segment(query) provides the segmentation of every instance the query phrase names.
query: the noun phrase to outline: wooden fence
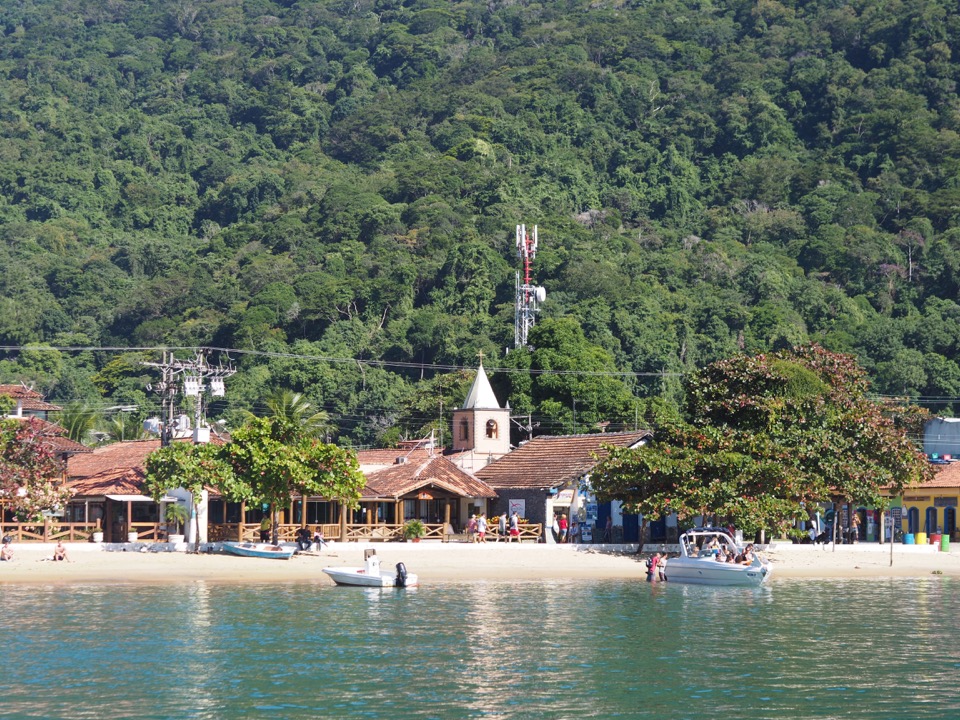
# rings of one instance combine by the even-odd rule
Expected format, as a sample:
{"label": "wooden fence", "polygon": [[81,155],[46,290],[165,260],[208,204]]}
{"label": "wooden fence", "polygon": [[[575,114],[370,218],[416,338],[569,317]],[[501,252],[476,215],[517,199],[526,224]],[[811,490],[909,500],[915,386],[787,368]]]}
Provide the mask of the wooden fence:
{"label": "wooden fence", "polygon": [[[377,525],[357,524],[347,524],[346,529],[346,542],[403,541],[403,524],[390,524],[382,523]],[[213,542],[220,541],[260,542],[260,524],[238,524],[211,524],[208,529],[208,539]],[[424,523],[426,531],[425,540],[456,541],[467,541],[466,535],[445,533],[446,526],[442,523]],[[528,523],[520,525],[520,541],[540,542],[542,536],[543,524]],[[293,542],[300,526],[293,524],[278,525],[278,539],[282,542]],[[322,524],[321,528],[325,539],[329,541],[340,541],[340,524]],[[488,542],[505,541],[509,538],[499,538],[495,532],[487,535]],[[307,525],[311,532],[318,526]]]}
{"label": "wooden fence", "polygon": [[[48,522],[43,525],[32,523],[3,523],[0,527],[0,535],[11,537],[15,542],[88,542],[93,532],[102,529],[90,523],[74,523]],[[347,524],[347,542],[403,541],[403,524]],[[213,542],[220,541],[247,541],[258,542],[260,538],[260,523],[239,524],[211,524],[208,528],[208,539]],[[167,527],[164,523],[134,522],[127,532],[136,532],[138,542],[165,542],[167,537]],[[442,523],[425,523],[426,533],[424,540],[432,540],[462,542],[469,541],[465,533],[451,534],[445,532],[446,526]],[[542,524],[527,523],[520,525],[520,541],[541,542],[543,530]],[[278,537],[281,542],[294,542],[299,525],[283,524],[278,527]],[[320,526],[326,540],[340,541],[340,524],[324,524]],[[487,542],[507,541],[507,537],[499,537],[495,529],[487,534]],[[127,542],[127,534],[120,538],[112,538],[114,542]],[[311,532],[318,526],[308,525]]]}

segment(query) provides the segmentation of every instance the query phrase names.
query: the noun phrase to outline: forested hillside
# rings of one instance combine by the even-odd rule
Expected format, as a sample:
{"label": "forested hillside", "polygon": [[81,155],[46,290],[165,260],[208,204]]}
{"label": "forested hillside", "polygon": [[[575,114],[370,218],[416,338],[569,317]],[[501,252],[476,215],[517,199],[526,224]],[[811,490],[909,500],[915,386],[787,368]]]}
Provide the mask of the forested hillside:
{"label": "forested hillside", "polygon": [[[581,371],[491,373],[498,393],[547,432],[585,431],[606,420],[614,430],[676,407],[680,374],[740,351],[752,353],[811,340],[859,356],[878,394],[911,396],[944,413],[960,395],[960,306],[960,103],[957,92],[960,13],[947,0],[871,1],[678,0],[616,1],[430,0],[17,0],[0,6],[0,345],[46,344],[64,350],[7,350],[0,360],[0,382],[31,381],[55,402],[86,401],[94,408],[135,402],[141,415],[154,414],[158,399],[143,388],[153,377],[138,361],[159,359],[159,352],[67,349],[213,346],[244,351],[216,414],[259,408],[273,388],[297,389],[330,414],[339,441],[375,445],[418,434],[462,400],[480,350],[489,369]],[[514,226],[540,225],[534,277],[549,292],[528,351],[503,353],[513,342]]]}

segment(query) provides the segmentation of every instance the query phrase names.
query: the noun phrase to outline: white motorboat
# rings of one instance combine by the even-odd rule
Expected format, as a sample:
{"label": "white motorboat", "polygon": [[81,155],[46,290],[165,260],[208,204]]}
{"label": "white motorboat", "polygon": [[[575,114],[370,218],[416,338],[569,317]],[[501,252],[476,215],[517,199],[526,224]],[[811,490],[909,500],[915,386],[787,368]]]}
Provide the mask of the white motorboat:
{"label": "white motorboat", "polygon": [[713,528],[696,528],[683,533],[679,538],[680,556],[667,559],[665,565],[664,576],[668,582],[734,586],[759,586],[768,579],[773,569],[771,563],[762,559],[753,551],[750,564],[721,561],[718,557],[726,558],[731,552],[735,558],[744,552],[726,531]]}
{"label": "white motorboat", "polygon": [[381,570],[380,562],[375,550],[366,550],[364,555],[365,561],[365,566],[361,568],[353,567],[328,567],[322,569],[337,585],[371,587],[416,587],[418,583],[417,575],[408,572],[402,562],[396,564],[396,572]]}

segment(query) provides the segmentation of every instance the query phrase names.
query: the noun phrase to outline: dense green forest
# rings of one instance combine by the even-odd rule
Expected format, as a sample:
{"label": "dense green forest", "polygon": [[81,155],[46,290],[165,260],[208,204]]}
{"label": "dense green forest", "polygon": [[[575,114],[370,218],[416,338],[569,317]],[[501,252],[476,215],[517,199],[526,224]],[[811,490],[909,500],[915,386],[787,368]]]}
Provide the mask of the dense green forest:
{"label": "dense green forest", "polygon": [[[910,396],[939,413],[952,413],[960,395],[960,305],[960,100],[957,95],[960,10],[947,1],[735,0],[482,0],[20,0],[0,5],[0,346],[0,381],[27,381],[56,402],[84,401],[98,414],[117,404],[136,404],[141,416],[155,414],[159,399],[144,389],[156,377],[138,362],[159,359],[158,346],[232,348],[238,369],[214,415],[256,411],[278,387],[299,391],[330,415],[338,442],[381,445],[445,425],[450,407],[462,401],[480,350],[500,396],[549,433],[632,426],[679,408],[680,376],[717,359],[812,341],[858,356],[878,395]],[[528,349],[511,351],[518,223],[540,226],[534,278],[548,293]]]}

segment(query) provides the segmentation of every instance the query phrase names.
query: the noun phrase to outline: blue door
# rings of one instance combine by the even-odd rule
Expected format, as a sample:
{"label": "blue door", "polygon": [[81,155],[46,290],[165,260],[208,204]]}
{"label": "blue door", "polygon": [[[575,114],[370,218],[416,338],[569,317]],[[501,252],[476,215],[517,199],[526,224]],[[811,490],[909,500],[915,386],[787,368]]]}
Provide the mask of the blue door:
{"label": "blue door", "polygon": [[910,507],[907,514],[908,522],[908,533],[915,535],[919,530],[919,510],[914,507]]}
{"label": "blue door", "polygon": [[623,514],[623,541],[627,543],[639,542],[639,515],[631,515]]}
{"label": "blue door", "polygon": [[944,509],[944,524],[943,528],[948,537],[952,537],[954,535],[956,528],[956,507],[948,507]]}
{"label": "blue door", "polygon": [[931,507],[926,509],[925,522],[925,532],[929,535],[938,531],[938,513],[937,508]]}
{"label": "blue door", "polygon": [[660,520],[652,521],[649,526],[650,528],[650,543],[662,543],[667,541],[666,519],[660,519]]}

